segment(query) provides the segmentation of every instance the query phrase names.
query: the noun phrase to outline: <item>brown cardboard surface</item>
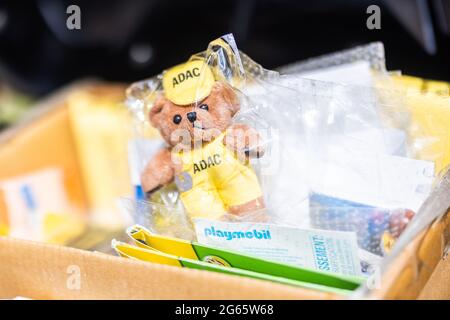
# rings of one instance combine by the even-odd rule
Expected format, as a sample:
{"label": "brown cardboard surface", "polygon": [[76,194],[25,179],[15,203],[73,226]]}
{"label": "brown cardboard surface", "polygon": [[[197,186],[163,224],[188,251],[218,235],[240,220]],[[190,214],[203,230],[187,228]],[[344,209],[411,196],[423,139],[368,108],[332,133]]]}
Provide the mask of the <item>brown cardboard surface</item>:
{"label": "brown cardboard surface", "polygon": [[[332,299],[343,298],[338,296],[269,282],[203,271],[186,269],[141,262],[85,251],[64,247],[0,237],[0,298],[23,296],[38,299],[239,299]],[[64,100],[50,103],[52,107],[46,113],[23,126],[0,137],[0,179],[9,177],[49,166],[63,166],[67,178],[66,185],[70,198],[82,208],[87,208],[82,180],[69,124],[68,114]],[[441,260],[450,228],[450,215],[449,213],[414,239],[392,263],[383,278],[381,287],[372,293],[372,297],[390,299],[407,299],[450,298],[450,259]],[[71,272],[80,269],[80,289],[70,289]],[[0,196],[0,220],[4,210]]]}
{"label": "brown cardboard surface", "polygon": [[441,260],[435,269],[429,280],[419,295],[418,299],[424,300],[435,299],[446,300],[450,300],[450,258],[447,256],[445,259]]}
{"label": "brown cardboard surface", "polygon": [[[138,261],[65,247],[3,237],[0,238],[0,298],[9,298],[21,296],[37,299],[343,299],[341,296],[252,279],[209,272],[155,264]],[[450,264],[448,259],[441,260],[431,276],[428,269],[422,272],[414,253],[423,238],[422,234],[405,250],[403,255],[397,259],[383,280],[381,287],[371,298],[391,299],[450,299]],[[79,279],[79,287],[73,285],[73,279]]]}
{"label": "brown cardboard surface", "polygon": [[443,219],[444,231],[437,240],[441,243],[440,252],[441,259],[433,271],[428,281],[422,290],[418,298],[419,299],[441,299],[450,300],[450,213],[448,213]]}
{"label": "brown cardboard surface", "polygon": [[[328,293],[323,293],[269,282],[199,270],[186,269],[138,261],[65,247],[0,237],[0,298],[9,298],[20,296],[36,299],[336,299],[340,296]],[[79,270],[80,278],[79,289],[74,281],[74,271]]]}

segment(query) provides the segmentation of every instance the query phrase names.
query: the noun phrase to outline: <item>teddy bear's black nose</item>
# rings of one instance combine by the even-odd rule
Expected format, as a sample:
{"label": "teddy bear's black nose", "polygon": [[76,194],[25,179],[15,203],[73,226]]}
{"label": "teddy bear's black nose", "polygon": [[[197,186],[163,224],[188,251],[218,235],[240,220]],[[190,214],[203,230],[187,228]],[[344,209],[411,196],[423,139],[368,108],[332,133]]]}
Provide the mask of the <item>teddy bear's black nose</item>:
{"label": "teddy bear's black nose", "polygon": [[196,122],[196,112],[189,112],[188,114],[187,112],[187,117],[190,122],[193,123],[195,120]]}

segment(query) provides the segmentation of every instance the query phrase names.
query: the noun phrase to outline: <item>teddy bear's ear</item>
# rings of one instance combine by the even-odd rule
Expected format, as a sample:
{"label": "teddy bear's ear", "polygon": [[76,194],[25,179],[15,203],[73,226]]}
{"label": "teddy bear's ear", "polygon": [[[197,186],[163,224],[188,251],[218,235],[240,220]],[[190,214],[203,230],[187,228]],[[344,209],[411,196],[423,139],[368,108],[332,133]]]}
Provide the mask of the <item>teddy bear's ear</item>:
{"label": "teddy bear's ear", "polygon": [[214,85],[213,90],[221,93],[225,101],[227,102],[233,117],[240,109],[240,105],[238,97],[236,93],[232,87],[222,82],[217,81]]}
{"label": "teddy bear's ear", "polygon": [[158,97],[153,104],[152,108],[150,110],[149,115],[149,119],[152,125],[153,126],[157,128],[158,126],[158,121],[157,116],[162,110],[164,106],[168,101],[163,95],[162,95]]}

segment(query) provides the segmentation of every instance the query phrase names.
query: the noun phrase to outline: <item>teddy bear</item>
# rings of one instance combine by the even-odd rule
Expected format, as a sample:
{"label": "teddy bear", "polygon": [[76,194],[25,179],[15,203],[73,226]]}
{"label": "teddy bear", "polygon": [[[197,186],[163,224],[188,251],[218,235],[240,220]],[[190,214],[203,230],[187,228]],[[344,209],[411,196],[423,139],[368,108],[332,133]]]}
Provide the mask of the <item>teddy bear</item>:
{"label": "teddy bear", "polygon": [[[207,66],[203,65],[199,68],[181,66],[182,71],[172,72],[163,91],[155,99],[149,113],[150,124],[159,131],[168,146],[159,151],[146,165],[141,176],[142,190],[148,194],[174,181],[177,185],[185,210],[191,218],[201,217],[219,219],[226,214],[242,217],[248,214],[265,209],[261,187],[249,160],[263,156],[264,150],[260,136],[256,130],[245,124],[232,122],[234,116],[240,109],[240,102],[235,90],[225,82],[212,79]],[[196,76],[202,78],[202,72],[209,74],[207,84],[201,85],[194,81]],[[190,99],[178,99],[194,89]],[[181,80],[192,81],[179,90]]]}

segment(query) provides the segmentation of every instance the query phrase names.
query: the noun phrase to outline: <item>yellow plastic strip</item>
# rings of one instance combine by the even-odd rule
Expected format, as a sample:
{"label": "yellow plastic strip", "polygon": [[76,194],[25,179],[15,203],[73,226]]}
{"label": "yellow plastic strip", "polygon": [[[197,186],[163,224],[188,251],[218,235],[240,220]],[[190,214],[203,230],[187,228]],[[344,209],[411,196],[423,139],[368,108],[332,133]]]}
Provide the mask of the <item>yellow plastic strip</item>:
{"label": "yellow plastic strip", "polygon": [[127,233],[139,247],[146,248],[153,248],[159,251],[173,255],[194,260],[199,260],[194,249],[189,241],[178,239],[170,238],[154,234],[149,231],[143,227],[138,225],[135,225],[127,229]]}
{"label": "yellow plastic strip", "polygon": [[168,265],[181,267],[182,266],[176,257],[171,256],[162,252],[159,252],[155,250],[141,248],[137,247],[121,242],[113,240],[112,245],[114,249],[120,256],[128,258],[136,259],[149,262]]}

